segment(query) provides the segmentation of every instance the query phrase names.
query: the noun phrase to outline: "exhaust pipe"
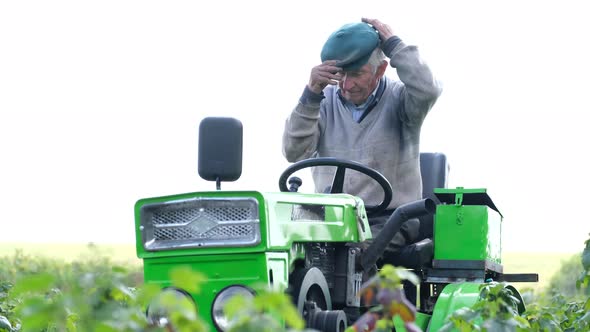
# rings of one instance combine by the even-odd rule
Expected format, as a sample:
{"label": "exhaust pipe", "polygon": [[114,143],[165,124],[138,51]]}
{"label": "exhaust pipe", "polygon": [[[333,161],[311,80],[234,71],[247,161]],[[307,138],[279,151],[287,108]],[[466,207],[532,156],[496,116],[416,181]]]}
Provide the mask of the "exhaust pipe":
{"label": "exhaust pipe", "polygon": [[387,221],[382,229],[361,257],[361,266],[364,271],[369,271],[373,265],[374,265],[384,252],[388,244],[399,231],[401,227],[407,220],[435,212],[436,205],[432,199],[428,198],[417,201],[407,203],[395,209],[393,213]]}

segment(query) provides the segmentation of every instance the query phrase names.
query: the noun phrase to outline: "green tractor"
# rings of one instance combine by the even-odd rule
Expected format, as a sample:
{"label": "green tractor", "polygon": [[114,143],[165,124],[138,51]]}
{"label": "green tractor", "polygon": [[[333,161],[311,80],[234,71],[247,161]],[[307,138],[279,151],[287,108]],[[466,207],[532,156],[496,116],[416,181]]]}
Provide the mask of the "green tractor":
{"label": "green tractor", "polygon": [[[413,245],[413,257],[405,257],[403,266],[411,268],[421,279],[413,300],[417,306],[416,324],[425,331],[438,331],[448,316],[457,309],[475,304],[480,297],[479,286],[488,281],[538,281],[537,274],[505,274],[501,259],[501,237],[502,215],[484,189],[446,189],[448,166],[444,153],[422,153],[420,157],[424,191],[424,199],[398,207],[377,236],[373,239],[367,217],[385,209],[393,196],[391,185],[381,174],[359,163],[331,158],[308,159],[290,165],[279,178],[280,192],[234,191],[220,191],[221,181],[236,181],[241,175],[242,147],[242,124],[238,119],[211,117],[203,120],[199,127],[199,173],[202,178],[216,182],[216,190],[141,199],[135,204],[136,249],[138,257],[143,259],[145,283],[159,285],[163,292],[171,292],[194,303],[199,315],[213,331],[227,331],[229,324],[222,307],[235,295],[254,296],[253,286],[262,283],[274,288],[286,289],[310,329],[341,332],[367,309],[358,296],[362,283],[374,274],[376,264],[387,244],[409,218],[420,218],[422,239]],[[383,202],[374,206],[366,206],[360,198],[342,192],[346,168],[363,173],[379,183],[384,191]],[[331,166],[336,168],[330,193],[297,193],[302,180],[290,176],[301,168]],[[171,286],[170,273],[179,266],[187,266],[204,274],[208,278],[197,295]],[[147,313],[150,319],[158,320],[162,314],[148,308]],[[370,246],[360,246],[366,239],[372,239]],[[521,301],[518,309],[522,314],[525,305]],[[513,288],[514,295],[520,299],[520,294]]]}

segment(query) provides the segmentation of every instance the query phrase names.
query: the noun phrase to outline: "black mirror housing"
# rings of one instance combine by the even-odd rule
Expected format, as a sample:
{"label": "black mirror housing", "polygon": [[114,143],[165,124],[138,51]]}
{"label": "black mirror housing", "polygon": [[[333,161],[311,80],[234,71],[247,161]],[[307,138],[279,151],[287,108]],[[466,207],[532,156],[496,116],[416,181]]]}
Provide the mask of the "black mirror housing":
{"label": "black mirror housing", "polygon": [[241,122],[235,118],[223,117],[207,117],[202,120],[199,127],[198,162],[198,172],[201,178],[210,181],[235,181],[241,176],[242,168],[242,153],[243,127]]}

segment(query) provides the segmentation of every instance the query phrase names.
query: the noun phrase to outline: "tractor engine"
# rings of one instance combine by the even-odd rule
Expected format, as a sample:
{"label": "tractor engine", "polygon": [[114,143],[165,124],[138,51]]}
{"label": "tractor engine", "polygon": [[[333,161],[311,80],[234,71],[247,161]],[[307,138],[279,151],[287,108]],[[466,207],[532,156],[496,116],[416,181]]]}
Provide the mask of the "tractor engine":
{"label": "tractor engine", "polygon": [[355,265],[357,258],[360,253],[360,249],[343,244],[319,243],[311,243],[306,246],[306,265],[312,267],[317,267],[324,275],[331,293],[333,306],[340,309],[347,307],[359,307],[360,303],[358,295],[362,283],[363,273],[355,270]]}
{"label": "tractor engine", "polygon": [[355,270],[357,257],[360,253],[359,249],[339,243],[314,242],[305,244],[305,259],[299,262],[298,266],[290,275],[288,292],[294,300],[295,305],[300,309],[306,322],[306,326],[323,331],[344,331],[345,327],[355,321],[360,315],[360,300],[358,295],[362,282],[363,273]]}

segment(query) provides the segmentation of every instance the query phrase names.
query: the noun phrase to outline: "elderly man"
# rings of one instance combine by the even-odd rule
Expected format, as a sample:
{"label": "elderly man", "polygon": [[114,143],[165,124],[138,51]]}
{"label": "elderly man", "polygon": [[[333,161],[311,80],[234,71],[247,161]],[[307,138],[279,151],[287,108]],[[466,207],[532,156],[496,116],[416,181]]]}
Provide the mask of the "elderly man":
{"label": "elderly man", "polygon": [[[312,69],[309,81],[298,103],[286,121],[283,137],[283,154],[290,163],[312,157],[334,157],[356,161],[375,169],[385,176],[392,185],[394,196],[385,213],[370,220],[373,233],[378,232],[393,210],[404,203],[422,198],[422,187],[419,160],[419,142],[422,123],[442,91],[441,86],[421,57],[416,46],[407,45],[385,24],[376,19],[363,18],[362,22],[346,24],[329,36],[321,52],[322,63]],[[381,192],[377,183],[356,172],[347,175],[344,191],[362,198],[369,204],[379,203]],[[395,263],[396,257],[403,254],[400,249],[415,241],[418,235],[419,223],[416,219],[407,222],[389,245],[381,263]],[[333,169],[317,167],[312,170],[316,192],[323,192],[333,179]],[[384,76],[388,64],[387,57],[391,66],[396,69],[400,81]]]}

